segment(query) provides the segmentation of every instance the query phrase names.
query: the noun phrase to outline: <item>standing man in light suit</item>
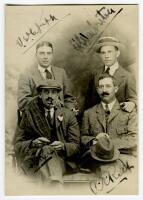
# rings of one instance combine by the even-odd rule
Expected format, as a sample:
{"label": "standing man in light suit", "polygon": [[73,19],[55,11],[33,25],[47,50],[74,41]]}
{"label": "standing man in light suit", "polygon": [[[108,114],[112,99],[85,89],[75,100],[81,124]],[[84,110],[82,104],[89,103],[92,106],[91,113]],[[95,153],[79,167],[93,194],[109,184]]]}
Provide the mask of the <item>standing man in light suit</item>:
{"label": "standing man in light suit", "polygon": [[70,92],[69,85],[65,70],[61,68],[57,67],[56,67],[51,64],[53,59],[53,47],[51,43],[46,41],[41,41],[43,42],[38,43],[36,47],[36,54],[37,64],[32,66],[28,69],[26,69],[24,73],[20,75],[19,81],[18,84],[18,106],[20,110],[24,110],[25,106],[33,99],[33,97],[37,95],[37,91],[36,88],[42,80],[50,79],[54,79],[59,82],[62,88],[62,90],[60,93],[60,100],[63,105],[71,110],[74,110],[74,98]]}
{"label": "standing man in light suit", "polygon": [[116,38],[112,37],[101,37],[98,41],[95,47],[96,52],[98,53],[103,63],[103,65],[96,68],[93,72],[90,79],[89,84],[86,101],[86,107],[88,108],[100,102],[100,98],[97,92],[96,88],[98,84],[98,79],[99,77],[102,73],[106,73],[114,77],[118,85],[118,90],[116,96],[118,100],[121,104],[122,105],[122,109],[126,110],[127,112],[131,112],[137,104],[137,100],[136,87],[135,79],[131,74],[131,73],[125,70],[118,62],[118,58],[120,55],[120,49],[123,45]]}

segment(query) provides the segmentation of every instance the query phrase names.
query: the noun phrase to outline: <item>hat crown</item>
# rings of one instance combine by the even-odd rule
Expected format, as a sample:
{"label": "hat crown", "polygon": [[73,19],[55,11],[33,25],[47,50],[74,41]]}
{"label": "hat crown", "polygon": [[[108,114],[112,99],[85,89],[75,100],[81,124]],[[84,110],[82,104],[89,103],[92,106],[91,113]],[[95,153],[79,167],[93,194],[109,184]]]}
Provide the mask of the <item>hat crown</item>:
{"label": "hat crown", "polygon": [[117,38],[113,37],[100,37],[95,46],[95,50],[97,53],[101,53],[100,52],[101,47],[106,46],[114,46],[118,48],[119,49],[123,48],[124,46],[123,45]]}
{"label": "hat crown", "polygon": [[42,89],[55,89],[60,91],[61,90],[62,90],[61,86],[56,80],[52,79],[46,79],[48,80],[44,80],[39,83],[37,87],[37,89],[38,91]]}
{"label": "hat crown", "polygon": [[91,147],[91,151],[94,152],[99,159],[108,160],[112,159],[114,156],[114,146],[112,142],[109,138],[105,137],[100,137],[102,138],[99,138],[96,144],[92,146]]}
{"label": "hat crown", "polygon": [[120,43],[120,42],[117,38],[113,37],[103,37],[99,38],[99,39],[97,43],[111,42]]}

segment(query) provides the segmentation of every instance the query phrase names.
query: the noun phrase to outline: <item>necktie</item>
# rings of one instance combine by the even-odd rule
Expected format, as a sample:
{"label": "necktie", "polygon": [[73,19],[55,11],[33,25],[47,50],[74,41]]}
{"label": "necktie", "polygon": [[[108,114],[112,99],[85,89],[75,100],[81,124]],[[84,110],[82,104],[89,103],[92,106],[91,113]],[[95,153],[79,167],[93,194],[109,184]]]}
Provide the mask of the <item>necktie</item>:
{"label": "necktie", "polygon": [[52,124],[53,126],[53,117],[52,119],[50,110],[48,110],[47,115],[47,119],[51,126]]}
{"label": "necktie", "polygon": [[46,70],[45,68],[46,78],[47,79],[52,79],[52,75],[47,68]]}
{"label": "necktie", "polygon": [[110,114],[110,110],[109,109],[108,104],[105,104],[105,111],[108,116]]}
{"label": "necktie", "polygon": [[110,112],[108,105],[109,104],[105,104],[105,112],[106,126],[106,133],[108,133],[108,119]]}
{"label": "necktie", "polygon": [[109,71],[110,73],[110,67],[106,67],[108,68],[105,70],[105,73],[110,74]]}

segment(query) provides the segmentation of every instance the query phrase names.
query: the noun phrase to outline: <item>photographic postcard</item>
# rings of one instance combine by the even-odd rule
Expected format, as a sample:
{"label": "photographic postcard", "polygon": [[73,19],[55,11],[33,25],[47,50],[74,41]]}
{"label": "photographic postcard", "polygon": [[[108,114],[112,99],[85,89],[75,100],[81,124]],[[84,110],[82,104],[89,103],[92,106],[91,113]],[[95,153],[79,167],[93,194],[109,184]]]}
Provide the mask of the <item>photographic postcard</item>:
{"label": "photographic postcard", "polygon": [[[101,37],[112,37],[116,38],[123,44],[124,48],[120,50],[120,54],[118,61],[125,71],[135,77],[136,83],[133,81],[129,82],[129,86],[134,84],[138,89],[138,35],[139,27],[138,23],[139,5],[135,4],[93,4],[79,5],[75,4],[71,5],[64,4],[60,5],[50,5],[46,4],[38,5],[22,5],[6,4],[5,9],[5,95],[6,114],[5,131],[5,193],[10,196],[27,195],[115,195],[138,195],[139,186],[138,183],[139,174],[138,169],[138,149],[132,155],[123,151],[117,161],[113,163],[101,164],[100,170],[95,173],[84,172],[78,171],[68,175],[63,175],[63,185],[55,187],[40,184],[39,181],[34,181],[21,173],[17,165],[17,161],[13,149],[12,141],[17,127],[18,119],[18,81],[21,74],[36,61],[35,53],[37,44],[42,41],[48,41],[52,43],[53,47],[53,59],[52,64],[65,70],[70,83],[72,93],[76,99],[77,105],[79,112],[79,119],[80,128],[84,111],[86,110],[88,83],[90,75],[97,68],[101,65],[101,60],[95,49],[96,44]],[[137,148],[139,140],[137,138]]]}

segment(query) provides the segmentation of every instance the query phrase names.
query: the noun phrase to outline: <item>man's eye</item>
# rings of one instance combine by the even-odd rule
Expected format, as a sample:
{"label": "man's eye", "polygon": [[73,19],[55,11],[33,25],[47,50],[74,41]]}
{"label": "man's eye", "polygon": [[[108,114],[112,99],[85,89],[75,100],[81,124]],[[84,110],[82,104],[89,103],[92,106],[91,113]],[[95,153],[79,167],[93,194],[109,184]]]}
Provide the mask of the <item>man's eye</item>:
{"label": "man's eye", "polygon": [[106,52],[101,52],[102,55],[106,54],[104,53]]}

